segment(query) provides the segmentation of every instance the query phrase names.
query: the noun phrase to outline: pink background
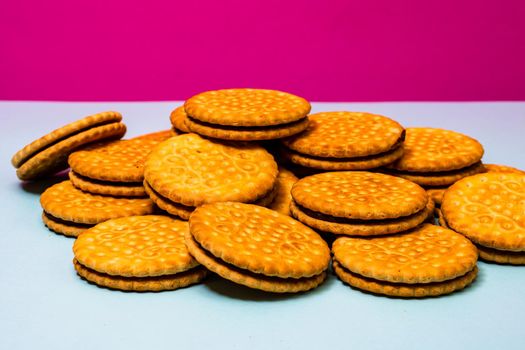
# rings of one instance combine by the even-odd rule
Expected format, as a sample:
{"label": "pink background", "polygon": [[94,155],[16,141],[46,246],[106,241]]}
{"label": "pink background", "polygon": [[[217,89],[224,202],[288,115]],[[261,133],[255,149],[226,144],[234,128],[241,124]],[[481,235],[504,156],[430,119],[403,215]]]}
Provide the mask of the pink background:
{"label": "pink background", "polygon": [[142,4],[125,0],[57,1],[13,0],[0,4],[0,100],[165,100],[184,99],[199,91],[227,87],[259,87],[280,89],[297,93],[311,100],[326,101],[437,100],[525,100],[525,0],[363,1],[330,0],[326,1],[245,0],[233,1],[146,1]]}

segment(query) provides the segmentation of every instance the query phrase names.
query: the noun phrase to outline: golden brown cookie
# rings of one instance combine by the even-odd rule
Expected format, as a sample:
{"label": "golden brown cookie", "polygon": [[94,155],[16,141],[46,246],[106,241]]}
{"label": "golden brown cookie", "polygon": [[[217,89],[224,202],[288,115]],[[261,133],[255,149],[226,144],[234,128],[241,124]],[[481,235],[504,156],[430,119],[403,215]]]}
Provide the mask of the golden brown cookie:
{"label": "golden brown cookie", "polygon": [[124,124],[120,122],[121,118],[120,114],[115,112],[106,112],[83,119],[65,126],[50,133],[26,146],[12,157],[12,163],[17,169],[17,176],[22,180],[34,180],[58,172],[67,168],[67,157],[74,151],[84,145],[97,141],[107,139],[117,139],[122,137],[126,133],[126,128]]}
{"label": "golden brown cookie", "polygon": [[367,220],[380,219],[391,219],[411,215],[425,208],[428,201],[428,196],[423,188],[409,181],[396,177],[377,173],[365,172],[349,172],[329,172],[306,177],[298,181],[293,187],[291,192],[294,200],[300,206],[319,213],[336,217]]}
{"label": "golden brown cookie", "polygon": [[71,182],[75,187],[83,191],[95,194],[107,195],[117,197],[143,197],[147,196],[146,192],[142,183],[136,183],[130,182],[126,183],[120,182],[106,182],[92,179],[76,174],[73,170],[68,173]]}
{"label": "golden brown cookie", "polygon": [[441,205],[442,199],[443,196],[448,187],[432,187],[430,188],[426,188],[426,191],[428,195],[434,202],[437,208]]}
{"label": "golden brown cookie", "polygon": [[192,97],[185,102],[184,108],[187,115],[202,122],[218,125],[224,125],[248,127],[255,126],[268,126],[291,123],[304,118],[310,111],[310,104],[303,98],[284,92],[274,90],[252,89],[224,89],[204,92]]}
{"label": "golden brown cookie", "polygon": [[[134,216],[109,220],[97,225],[81,234],[74,243],[73,248],[76,262],[81,268],[76,267],[86,279],[112,288],[133,289],[133,285],[138,286],[142,283],[142,290],[147,285],[151,285],[153,291],[163,289],[170,285],[175,288],[196,282],[204,276],[202,272],[193,271],[189,276],[179,274],[191,271],[199,264],[190,254],[185,245],[184,240],[185,235],[188,231],[188,223],[164,216],[154,215]],[[151,277],[161,277],[171,282],[156,280],[160,284],[158,288],[153,285]]]}
{"label": "golden brown cookie", "polygon": [[466,177],[485,172],[484,166],[480,161],[470,166],[461,169],[441,172],[434,172],[422,173],[415,172],[411,173],[407,172],[403,172],[391,169],[385,169],[385,172],[389,174],[407,179],[422,186],[448,186],[461,179]]}
{"label": "golden brown cookie", "polygon": [[525,175],[512,173],[486,173],[468,177],[457,182],[448,189],[444,195],[441,208],[447,224],[450,228],[464,235],[477,244],[486,247],[500,250],[521,252],[525,251]]}
{"label": "golden brown cookie", "polygon": [[434,202],[429,198],[426,208],[414,214],[403,217],[393,219],[373,220],[346,219],[342,218],[332,217],[314,212],[299,206],[293,201],[291,202],[290,209],[293,217],[307,225],[319,231],[340,235],[363,236],[370,236],[390,234],[405,231],[415,227],[429,219],[433,214]]}
{"label": "golden brown cookie", "polygon": [[92,224],[79,224],[77,223],[64,221],[57,218],[55,218],[48,214],[44,211],[42,214],[42,219],[44,224],[52,231],[56,233],[62,234],[69,237],[76,237],[86,230],[92,227]]}
{"label": "golden brown cookie", "polygon": [[525,265],[525,252],[520,252],[506,251],[489,248],[479,245],[477,246],[480,259],[489,262],[493,262],[501,264],[520,265]]}
{"label": "golden brown cookie", "polygon": [[[476,247],[467,239],[454,231],[430,224],[424,224],[409,231],[386,237],[374,238],[355,238],[345,237],[337,239],[332,246],[333,258],[343,269],[338,275],[348,283],[360,288],[382,294],[404,296],[419,296],[438,295],[456,290],[464,287],[474,279],[476,272],[476,266],[478,255]],[[445,281],[451,282],[452,286],[448,284],[436,286],[431,284]],[[458,282],[463,277],[467,279],[467,284]],[[400,295],[402,288],[410,288]],[[468,277],[469,273],[473,273],[472,278]],[[421,290],[422,286],[427,291]]]}
{"label": "golden brown cookie", "polygon": [[512,173],[525,174],[525,171],[512,167],[504,165],[490,164],[484,164],[484,165],[486,172],[493,173]]}
{"label": "golden brown cookie", "polygon": [[202,122],[188,116],[185,120],[185,124],[188,130],[203,136],[222,140],[243,141],[250,141],[273,140],[288,137],[299,133],[305,130],[308,126],[309,121],[307,117],[291,123],[262,127],[237,127],[211,124]]}
{"label": "golden brown cookie", "polygon": [[470,137],[457,132],[443,129],[433,128],[406,128],[405,151],[404,156],[390,166],[398,171],[411,172],[440,172],[461,169],[480,162],[484,152],[482,145],[476,140]]}
{"label": "golden brown cookie", "polygon": [[325,112],[309,115],[310,124],[307,130],[301,134],[283,141],[284,145],[289,149],[306,156],[329,158],[351,158],[375,155],[387,152],[398,147],[404,136],[404,129],[400,124],[386,117],[369,113],[353,112]]}
{"label": "golden brown cookie", "polygon": [[185,122],[187,115],[184,109],[184,106],[180,106],[173,110],[170,115],[170,120],[173,127],[177,130],[183,133],[187,133],[190,132],[187,127],[186,128]]}
{"label": "golden brown cookie", "polygon": [[269,208],[276,211],[286,215],[291,216],[290,211],[290,204],[292,200],[291,189],[295,183],[299,180],[292,172],[282,167],[279,167],[279,173],[277,177],[276,186],[276,195],[274,199],[267,208]]}
{"label": "golden brown cookie", "polygon": [[478,272],[477,266],[472,270],[464,275],[451,280],[440,282],[435,282],[423,284],[412,284],[394,283],[367,278],[351,272],[345,268],[334,259],[333,266],[334,272],[342,281],[355,288],[376,294],[384,295],[392,297],[411,298],[417,298],[430,297],[444,295],[463,289],[472,283],[476,277]]}
{"label": "golden brown cookie", "polygon": [[195,134],[185,134],[167,140],[160,144],[150,153],[145,164],[145,179],[153,190],[165,198],[173,202],[189,206],[197,206],[207,203],[223,201],[253,202],[263,197],[273,189],[278,172],[277,167],[272,155],[258,145],[238,143],[232,144],[213,141],[202,138]]}
{"label": "golden brown cookie", "polygon": [[[134,199],[126,198],[116,198],[107,196],[93,195],[75,188],[70,181],[64,181],[48,188],[40,197],[40,202],[45,213],[49,219],[64,226],[93,225],[110,219],[127,216],[151,214],[154,209],[153,202],[148,198],[138,198]],[[44,220],[49,228],[57,227],[58,226],[48,225],[49,220]],[[62,230],[57,232],[68,234]]]}
{"label": "golden brown cookie", "polygon": [[[191,249],[192,239],[185,240],[191,252],[200,263],[198,252],[206,251],[211,261],[202,262],[206,267],[216,265],[212,262],[219,261],[216,269],[210,268],[217,273],[225,272],[219,266],[228,265],[249,275],[261,276],[261,280],[274,279],[278,281],[286,280],[290,283],[300,282],[301,279],[307,278],[309,289],[313,287],[312,281],[319,283],[324,279],[323,275],[328,266],[330,258],[330,253],[327,245],[317,233],[290,217],[269,209],[254,205],[231,202],[225,202],[204,205],[196,209],[190,218],[190,238],[194,239],[198,249]],[[277,292],[297,291],[291,290],[269,290]],[[221,274],[225,278],[231,278],[231,274]],[[255,285],[245,284],[253,288],[259,288]],[[235,283],[242,283],[241,281],[232,279]]]}

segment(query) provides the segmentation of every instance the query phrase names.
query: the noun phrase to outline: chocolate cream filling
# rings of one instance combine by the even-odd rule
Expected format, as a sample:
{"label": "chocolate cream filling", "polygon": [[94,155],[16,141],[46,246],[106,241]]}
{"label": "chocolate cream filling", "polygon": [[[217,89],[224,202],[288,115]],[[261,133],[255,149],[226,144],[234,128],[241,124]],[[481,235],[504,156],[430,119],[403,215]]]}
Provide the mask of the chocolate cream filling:
{"label": "chocolate cream filling", "polygon": [[241,126],[243,125],[235,126],[223,125],[217,124],[213,124],[201,121],[191,117],[187,115],[187,117],[191,122],[207,127],[228,131],[266,131],[277,130],[294,126],[303,123],[306,117],[290,123],[281,124],[268,126]]}

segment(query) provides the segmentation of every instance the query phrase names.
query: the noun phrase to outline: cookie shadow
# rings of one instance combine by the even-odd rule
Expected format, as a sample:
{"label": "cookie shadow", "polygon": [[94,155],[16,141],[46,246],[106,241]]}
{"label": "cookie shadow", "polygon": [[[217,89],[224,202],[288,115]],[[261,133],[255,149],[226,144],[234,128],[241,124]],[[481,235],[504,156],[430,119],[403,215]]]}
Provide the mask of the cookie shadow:
{"label": "cookie shadow", "polygon": [[335,279],[328,270],[327,272],[327,276],[325,281],[318,287],[308,291],[297,293],[275,293],[254,289],[241,285],[235,283],[225,279],[211,272],[204,284],[210,290],[224,297],[234,299],[252,302],[273,302],[285,300],[299,299],[304,297],[322,293],[329,289],[331,285],[335,282]]}
{"label": "cookie shadow", "polygon": [[19,186],[26,192],[39,195],[43,193],[46,189],[56,184],[69,179],[68,175],[69,169],[56,174],[40,180],[31,181],[27,181],[21,182]]}

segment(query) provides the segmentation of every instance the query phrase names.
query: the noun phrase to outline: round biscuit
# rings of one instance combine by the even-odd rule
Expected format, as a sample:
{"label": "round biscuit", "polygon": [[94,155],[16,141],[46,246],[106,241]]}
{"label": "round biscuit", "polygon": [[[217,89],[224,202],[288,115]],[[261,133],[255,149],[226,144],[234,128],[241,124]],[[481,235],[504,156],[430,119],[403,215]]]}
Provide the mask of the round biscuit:
{"label": "round biscuit", "polygon": [[440,172],[420,173],[415,172],[411,173],[407,172],[399,172],[395,170],[386,168],[384,169],[386,173],[399,177],[401,177],[418,184],[422,186],[449,186],[463,178],[485,172],[484,166],[480,161],[470,166],[456,170]]}
{"label": "round biscuit", "polygon": [[290,209],[290,204],[292,200],[291,189],[298,179],[292,172],[284,168],[279,167],[279,173],[277,177],[276,185],[277,189],[276,195],[274,199],[270,204],[268,208],[289,216],[291,216]]}
{"label": "round biscuit", "polygon": [[93,226],[93,225],[80,224],[72,222],[65,222],[57,219],[44,212],[42,214],[42,220],[46,227],[52,231],[63,235],[69,237],[78,237],[82,233]]}
{"label": "round biscuit", "polygon": [[142,184],[119,182],[102,182],[99,180],[93,180],[77,174],[71,170],[68,174],[71,182],[75,187],[81,190],[92,194],[96,194],[119,197],[146,197],[147,195]]}
{"label": "round biscuit", "polygon": [[525,174],[525,171],[512,167],[504,165],[492,164],[484,164],[484,169],[485,167],[486,172],[493,173],[512,173]]}
{"label": "round biscuit", "polygon": [[477,245],[479,255],[480,259],[489,262],[493,262],[501,264],[520,265],[525,265],[525,252],[515,252],[499,250],[481,246]]}
{"label": "round biscuit", "polygon": [[187,117],[187,115],[184,109],[184,105],[176,108],[171,112],[170,117],[170,121],[172,125],[174,128],[182,133],[188,133],[190,132],[186,125],[185,126],[185,121]]}

